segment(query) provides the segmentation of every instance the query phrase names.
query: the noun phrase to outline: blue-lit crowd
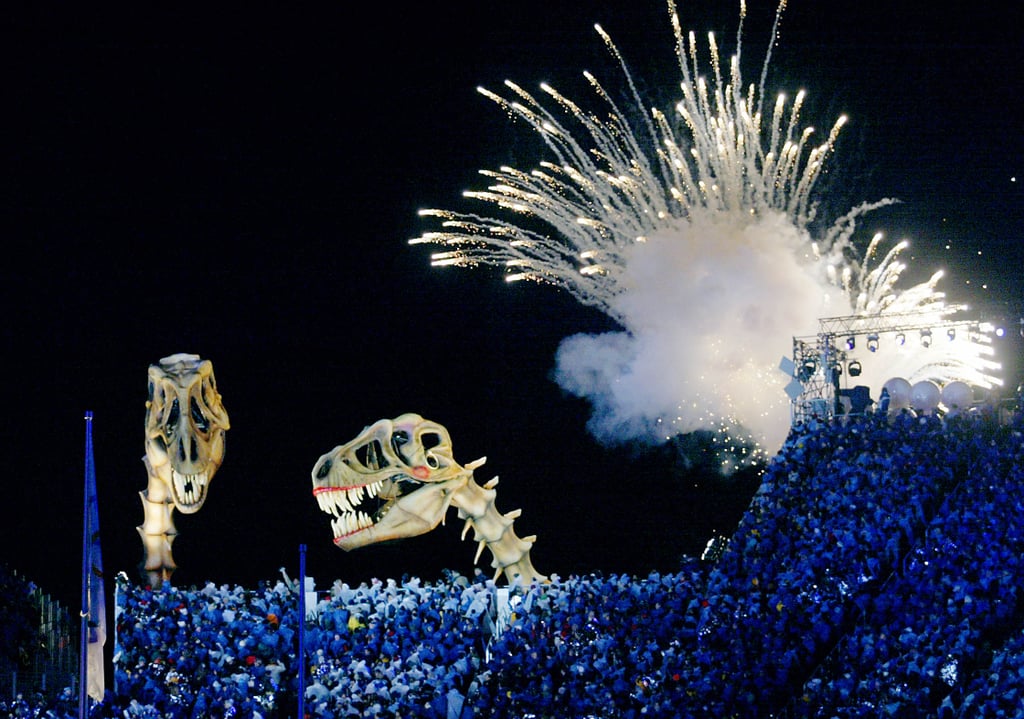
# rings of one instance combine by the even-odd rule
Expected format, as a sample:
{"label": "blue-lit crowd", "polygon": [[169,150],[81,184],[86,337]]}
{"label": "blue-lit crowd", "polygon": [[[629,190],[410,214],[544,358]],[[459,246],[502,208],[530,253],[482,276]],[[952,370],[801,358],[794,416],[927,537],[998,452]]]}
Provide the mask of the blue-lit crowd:
{"label": "blue-lit crowd", "polygon": [[[118,585],[113,686],[92,717],[294,717],[297,712],[300,668],[307,717],[565,718],[716,717],[1018,717],[1024,702],[1024,427],[1018,414],[1005,422],[986,412],[943,417],[904,412],[867,415],[826,423],[811,420],[793,429],[732,536],[724,538],[713,555],[683,559],[675,571],[639,577],[592,574],[503,591],[490,580],[450,573],[434,583],[408,577],[350,586],[338,580],[310,606],[300,649],[297,594],[286,578],[252,589],[210,585],[201,588],[149,590],[122,580]],[[51,705],[44,716],[72,716]]]}

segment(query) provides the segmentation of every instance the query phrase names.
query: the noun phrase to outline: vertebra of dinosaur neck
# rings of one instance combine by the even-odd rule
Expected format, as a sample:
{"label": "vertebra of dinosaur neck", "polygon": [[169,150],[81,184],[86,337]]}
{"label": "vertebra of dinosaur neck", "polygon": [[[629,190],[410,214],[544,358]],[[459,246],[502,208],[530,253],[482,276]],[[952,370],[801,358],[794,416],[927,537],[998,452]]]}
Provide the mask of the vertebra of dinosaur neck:
{"label": "vertebra of dinosaur neck", "polygon": [[490,550],[492,557],[491,565],[495,570],[494,580],[504,573],[509,583],[520,583],[525,586],[535,582],[546,582],[547,578],[533,567],[530,557],[530,550],[537,536],[521,538],[516,535],[513,526],[514,521],[522,512],[518,509],[503,515],[495,507],[497,476],[481,487],[472,478],[461,488],[454,493],[452,504],[457,507],[459,517],[466,520],[462,534],[463,540],[471,527],[474,531],[474,540],[479,544],[474,562],[478,561],[484,547]]}

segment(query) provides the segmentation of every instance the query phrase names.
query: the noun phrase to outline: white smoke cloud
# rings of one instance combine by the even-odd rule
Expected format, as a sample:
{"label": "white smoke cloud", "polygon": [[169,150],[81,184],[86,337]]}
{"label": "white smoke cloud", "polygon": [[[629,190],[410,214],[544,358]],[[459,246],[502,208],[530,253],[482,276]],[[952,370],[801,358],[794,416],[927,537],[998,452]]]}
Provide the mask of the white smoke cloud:
{"label": "white smoke cloud", "polygon": [[620,293],[614,300],[614,306],[627,331],[570,336],[563,341],[557,353],[555,379],[564,390],[590,401],[594,410],[587,427],[599,440],[612,444],[633,441],[662,442],[676,434],[729,427],[734,439],[744,430],[769,454],[779,448],[789,428],[789,400],[782,389],[789,380],[778,368],[781,357],[792,355],[792,337],[816,333],[818,317],[849,312],[848,303],[827,279],[821,261],[809,256],[810,238],[781,212],[768,212],[759,217],[701,211],[627,250]]}

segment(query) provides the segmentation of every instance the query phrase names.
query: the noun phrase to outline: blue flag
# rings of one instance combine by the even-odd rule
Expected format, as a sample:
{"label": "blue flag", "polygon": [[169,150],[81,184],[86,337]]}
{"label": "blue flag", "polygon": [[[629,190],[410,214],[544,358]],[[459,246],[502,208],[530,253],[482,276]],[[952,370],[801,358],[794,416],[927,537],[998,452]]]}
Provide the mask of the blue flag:
{"label": "blue flag", "polygon": [[83,571],[83,594],[87,594],[88,622],[86,660],[86,687],[88,695],[97,701],[102,701],[105,690],[103,651],[106,639],[106,615],[102,557],[100,542],[99,517],[92,435],[92,412],[86,412],[86,423],[86,494]]}

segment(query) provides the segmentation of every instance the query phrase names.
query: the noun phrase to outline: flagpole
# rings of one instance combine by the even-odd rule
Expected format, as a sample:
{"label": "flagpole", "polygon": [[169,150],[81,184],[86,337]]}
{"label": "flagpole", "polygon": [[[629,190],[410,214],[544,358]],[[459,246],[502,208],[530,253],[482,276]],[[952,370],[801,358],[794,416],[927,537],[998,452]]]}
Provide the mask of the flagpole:
{"label": "flagpole", "polygon": [[83,497],[83,518],[82,563],[81,580],[82,584],[80,624],[79,693],[79,719],[86,719],[88,715],[88,664],[87,657],[89,636],[88,632],[90,589],[90,538],[89,515],[90,476],[93,458],[92,437],[92,411],[86,411],[85,416],[86,428],[85,451],[85,477]]}
{"label": "flagpole", "polygon": [[306,570],[306,544],[299,544],[300,556],[298,610],[298,701],[298,719],[305,719],[305,691],[306,669],[305,644],[305,624],[306,606],[305,602]]}

